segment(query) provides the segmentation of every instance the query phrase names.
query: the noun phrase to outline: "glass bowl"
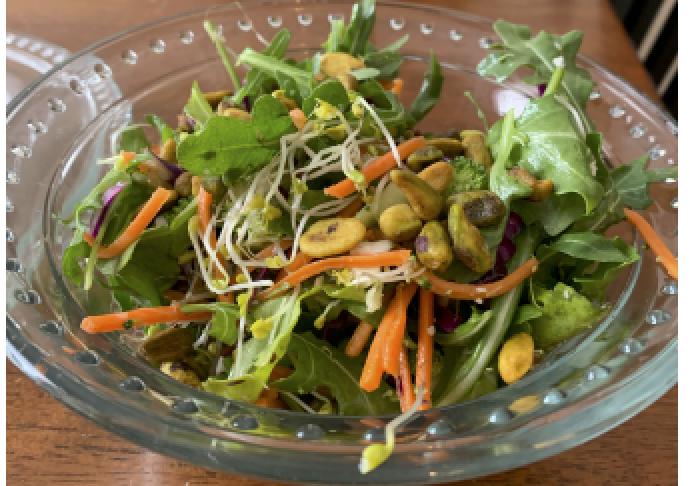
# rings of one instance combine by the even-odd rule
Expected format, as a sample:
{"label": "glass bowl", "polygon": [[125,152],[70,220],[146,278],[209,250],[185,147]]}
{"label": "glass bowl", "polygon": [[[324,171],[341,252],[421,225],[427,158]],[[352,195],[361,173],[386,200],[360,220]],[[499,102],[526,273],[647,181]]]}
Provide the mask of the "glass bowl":
{"label": "glass bowl", "polygon": [[[228,401],[174,381],[142,362],[118,335],[88,335],[78,328],[84,314],[109,312],[113,305],[107,292],[97,288],[86,294],[69,286],[61,274],[60,258],[72,235],[59,223],[106,171],[94,161],[108,152],[110,135],[126,121],[143,121],[144,114],[155,113],[172,122],[187,99],[193,79],[206,91],[228,88],[230,82],[214,47],[201,26],[206,17],[221,25],[229,47],[238,52],[248,45],[258,50],[282,26],[293,32],[291,57],[313,54],[328,35],[330,18],[348,17],[352,4],[333,2],[253,2],[206,9],[154,22],[107,39],[67,60],[20,94],[7,108],[7,349],[10,359],[37,384],[76,411],[106,429],[159,452],[220,471],[286,481],[342,483],[424,483],[472,478],[527,464],[555,454],[598,436],[646,407],[677,382],[677,283],[667,276],[630,227],[622,224],[616,233],[637,244],[642,257],[612,288],[613,312],[598,327],[565,343],[519,383],[471,401],[421,413],[398,433],[395,452],[384,465],[365,476],[357,472],[360,453],[367,444],[383,439],[383,427],[390,417],[351,417],[299,414]],[[514,78],[500,85],[476,75],[475,67],[495,38],[489,20],[441,8],[380,2],[372,42],[381,47],[409,33],[401,75],[406,79],[403,101],[409,103],[419,88],[432,47],[444,66],[443,102],[423,121],[422,129],[481,128],[475,109],[461,93],[472,91],[491,122],[537,92]],[[605,138],[604,152],[612,167],[648,153],[652,168],[677,164],[677,128],[671,117],[634,88],[591,60],[578,58],[597,83],[588,111]],[[673,252],[678,252],[677,181],[670,179],[651,188],[654,205],[643,213]]]}

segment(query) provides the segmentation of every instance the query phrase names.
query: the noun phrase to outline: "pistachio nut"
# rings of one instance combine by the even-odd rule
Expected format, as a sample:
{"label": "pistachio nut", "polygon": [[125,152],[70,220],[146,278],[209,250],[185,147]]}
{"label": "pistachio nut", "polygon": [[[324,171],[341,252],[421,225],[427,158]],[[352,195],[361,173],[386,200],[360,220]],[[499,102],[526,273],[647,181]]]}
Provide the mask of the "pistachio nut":
{"label": "pistachio nut", "polygon": [[443,206],[443,201],[441,195],[431,186],[428,183],[412,172],[404,170],[394,169],[390,173],[393,182],[405,195],[412,209],[418,217],[424,220],[433,220],[439,215]]}
{"label": "pistachio nut", "polygon": [[235,118],[241,120],[251,122],[252,119],[251,114],[239,108],[226,108],[221,116],[226,116]]}
{"label": "pistachio nut", "polygon": [[434,163],[418,173],[419,178],[420,178],[426,182],[435,190],[439,193],[441,193],[449,186],[453,179],[454,171],[452,165],[445,161],[440,161]]}
{"label": "pistachio nut", "polygon": [[204,93],[204,97],[209,103],[214,110],[220,102],[226,97],[232,95],[232,91],[226,90],[222,90],[220,91],[212,92],[208,93]]}
{"label": "pistachio nut", "polygon": [[198,377],[194,371],[185,369],[183,364],[169,361],[163,363],[160,368],[163,373],[180,382],[196,388],[201,388],[201,383]]}
{"label": "pistachio nut", "polygon": [[192,195],[192,174],[188,172],[183,172],[175,181],[174,188],[180,196],[185,197]]}
{"label": "pistachio nut", "polygon": [[432,163],[443,158],[444,154],[439,148],[432,146],[426,146],[417,150],[408,156],[407,161],[407,166],[415,172],[420,172],[423,168]]}
{"label": "pistachio nut", "polygon": [[346,74],[353,70],[365,68],[366,66],[364,62],[354,57],[347,53],[339,52],[330,52],[322,55],[320,62],[320,71],[328,77],[336,77],[341,74]]}
{"label": "pistachio nut", "polygon": [[461,205],[457,204],[453,204],[450,208],[448,218],[448,227],[455,255],[467,266],[476,273],[483,274],[490,270],[493,264],[492,257],[484,242],[481,234],[475,225],[469,222]]}
{"label": "pistachio nut", "polygon": [[553,181],[546,179],[540,180],[523,168],[518,166],[513,166],[508,172],[508,173],[533,189],[533,193],[527,198],[532,201],[542,201],[548,199],[554,190],[554,186]]}
{"label": "pistachio nut", "polygon": [[462,142],[456,139],[452,138],[434,138],[427,141],[427,144],[435,147],[442,151],[444,156],[449,157],[453,157],[462,155],[466,152]]}
{"label": "pistachio nut", "polygon": [[154,334],[144,341],[142,346],[142,350],[147,357],[155,362],[178,361],[193,352],[193,344],[195,340],[193,335],[189,329],[178,327],[163,330]]}
{"label": "pistachio nut", "polygon": [[490,226],[496,224],[502,220],[506,213],[506,207],[503,201],[494,193],[488,190],[477,190],[457,193],[449,197],[446,202],[446,207],[449,208],[453,204],[457,204],[461,205],[468,220],[476,226],[481,227]]}
{"label": "pistachio nut", "polygon": [[161,149],[161,158],[168,162],[175,164],[177,163],[176,148],[176,143],[174,138],[170,138],[166,140]]}
{"label": "pistachio nut", "polygon": [[381,213],[378,221],[380,229],[387,239],[396,242],[401,242],[415,237],[422,228],[422,222],[412,209],[408,204],[397,204],[388,208]]}
{"label": "pistachio nut", "polygon": [[444,272],[453,261],[453,252],[451,248],[449,237],[442,225],[437,221],[429,221],[424,226],[415,241],[415,248],[417,257],[422,264],[431,270]]}
{"label": "pistachio nut", "polygon": [[469,132],[462,138],[462,146],[464,147],[466,156],[477,164],[483,165],[488,172],[491,168],[493,162],[492,161],[491,155],[484,141],[484,135],[480,132]]}
{"label": "pistachio nut", "polygon": [[356,91],[358,87],[358,80],[352,75],[348,73],[345,73],[335,76],[339,80],[346,90],[351,91]]}
{"label": "pistachio nut", "polygon": [[362,222],[355,218],[331,218],[318,221],[311,225],[307,231],[300,237],[299,246],[302,252],[308,256],[314,258],[322,258],[348,252],[363,240],[366,232],[366,228]]}
{"label": "pistachio nut", "polygon": [[527,373],[533,364],[534,356],[534,343],[532,338],[529,334],[522,332],[513,336],[504,343],[499,353],[498,362],[498,370],[501,377],[507,384],[511,384],[517,381]]}

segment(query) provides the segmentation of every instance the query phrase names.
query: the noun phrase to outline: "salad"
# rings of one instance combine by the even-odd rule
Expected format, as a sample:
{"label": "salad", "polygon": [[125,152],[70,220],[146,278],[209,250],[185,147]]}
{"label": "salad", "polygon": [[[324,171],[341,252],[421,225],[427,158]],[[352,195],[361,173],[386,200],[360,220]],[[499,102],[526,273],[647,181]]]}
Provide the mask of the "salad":
{"label": "salad", "polygon": [[[229,399],[309,413],[351,415],[402,413],[386,427],[386,443],[367,447],[359,467],[364,474],[383,462],[393,450],[395,429],[417,411],[471,399],[519,381],[555,345],[596,324],[611,309],[604,293],[622,269],[640,258],[634,246],[605,234],[610,227],[626,220],[635,225],[671,275],[677,278],[677,261],[637,211],[650,206],[649,184],[677,175],[677,168],[645,170],[646,156],[610,171],[601,156],[602,137],[585,112],[594,82],[574,63],[583,33],[531,35],[530,28],[498,20],[494,27],[501,40],[478,66],[478,73],[502,81],[524,65],[534,72],[523,82],[539,86],[540,96],[529,101],[519,115],[512,109],[490,127],[477,105],[484,131],[451,126],[446,133],[423,133],[414,128],[440,101],[444,75],[433,51],[419,92],[409,107],[399,101],[405,81],[398,76],[408,35],[386,47],[374,46],[369,40],[375,21],[374,0],[354,4],[350,23],[334,19],[322,52],[299,62],[287,56],[291,33],[281,29],[261,53],[248,48],[237,56],[228,50],[219,31],[209,20],[203,24],[227,69],[231,90],[207,92],[195,82],[175,126],[152,113],[144,123],[126,125],[113,136],[112,157],[98,162],[112,166],[66,221],[74,230],[74,238],[62,257],[64,274],[76,286],[89,290],[96,282],[110,290],[118,312],[84,318],[80,327],[90,333],[130,330],[141,341],[141,355],[171,378]],[[160,135],[151,141],[142,128],[154,126]],[[249,70],[242,79],[235,68],[240,64]]]}

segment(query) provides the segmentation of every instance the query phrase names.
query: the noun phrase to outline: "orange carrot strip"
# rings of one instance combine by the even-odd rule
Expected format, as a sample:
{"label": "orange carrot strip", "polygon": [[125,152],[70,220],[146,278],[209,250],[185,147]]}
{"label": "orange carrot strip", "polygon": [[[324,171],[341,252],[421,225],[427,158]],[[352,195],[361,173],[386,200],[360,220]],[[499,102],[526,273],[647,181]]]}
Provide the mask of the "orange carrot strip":
{"label": "orange carrot strip", "polygon": [[[134,242],[154,219],[156,215],[168,198],[171,191],[159,187],[153,194],[138,214],[124,231],[113,243],[106,247],[101,246],[97,254],[98,258],[109,258],[117,255],[121,253]],[[85,231],[83,238],[89,245],[93,246],[94,242],[94,238]]]}
{"label": "orange carrot strip", "polygon": [[420,406],[420,410],[425,410],[430,408],[431,402],[430,396],[433,358],[433,334],[428,331],[434,330],[434,294],[430,290],[420,289],[419,317],[418,324],[418,339],[417,360],[415,377],[417,390],[425,389],[424,400]]}
{"label": "orange carrot strip", "polygon": [[623,208],[627,220],[634,225],[650,248],[657,257],[657,261],[663,265],[670,276],[675,279],[678,279],[678,261],[651,226],[640,214],[627,208]]}
{"label": "orange carrot strip", "polygon": [[307,120],[306,116],[301,109],[297,108],[289,111],[289,115],[294,123],[298,130],[302,130],[306,124]]}
{"label": "orange carrot strip", "polygon": [[393,81],[392,86],[389,90],[394,93],[398,98],[401,96],[404,83],[402,79],[400,78],[395,78]]}
{"label": "orange carrot strip", "polygon": [[131,152],[121,151],[120,154],[122,157],[124,161],[124,166],[128,166],[131,161],[137,156],[137,153],[133,152]]}
{"label": "orange carrot strip", "polygon": [[[381,177],[387,172],[396,166],[396,161],[392,151],[378,158],[360,170],[361,174],[366,178],[367,183]],[[341,199],[355,192],[356,188],[354,182],[350,179],[345,179],[325,189],[325,193],[336,198]],[[399,145],[397,149],[401,159],[404,159],[417,150],[427,145],[426,139],[417,137],[406,141]]]}
{"label": "orange carrot strip", "polygon": [[394,302],[390,304],[396,307],[397,317],[391,324],[382,352],[383,356],[383,366],[384,370],[394,376],[399,376],[399,360],[407,319],[407,309],[411,301],[417,290],[418,286],[416,282],[411,282],[398,288]]}
{"label": "orange carrot strip", "polygon": [[363,321],[361,321],[348,343],[345,349],[345,354],[352,357],[357,356],[360,354],[369,338],[374,328],[369,324]]}
{"label": "orange carrot strip", "polygon": [[[198,200],[198,207],[199,227],[202,237],[205,233],[210,222],[211,216],[212,195],[201,186],[199,189]],[[209,238],[211,248],[215,250],[217,246],[217,239],[215,231],[212,228]],[[222,277],[222,273],[217,264],[214,264],[214,271],[217,278]],[[221,261],[221,265],[225,267]]]}
{"label": "orange carrot strip", "polygon": [[374,339],[370,347],[360,378],[360,387],[366,391],[372,392],[378,388],[383,375],[383,371],[382,348],[386,338],[387,333],[387,329],[395,318],[397,313],[396,306],[390,305],[387,309],[376,332]]}
{"label": "orange carrot strip", "polygon": [[394,82],[393,81],[385,80],[380,80],[379,83],[385,90],[390,90],[393,88],[394,84]]}
{"label": "orange carrot strip", "polygon": [[538,262],[536,258],[532,257],[511,273],[502,279],[492,283],[479,285],[463,284],[459,284],[441,279],[428,270],[425,274],[431,285],[431,291],[438,295],[461,300],[472,300],[496,297],[505,293],[513,288],[537,270]]}
{"label": "orange carrot strip", "polygon": [[370,267],[389,266],[399,266],[404,264],[409,259],[411,251],[407,250],[397,250],[388,252],[370,255],[346,256],[327,258],[316,261],[304,266],[277,282],[273,286],[257,295],[257,299],[264,300],[278,287],[287,285],[286,289],[291,287],[309,278],[325,271],[344,268]]}
{"label": "orange carrot strip", "polygon": [[282,267],[276,276],[276,281],[281,280],[289,274],[308,264],[312,261],[312,258],[308,256],[300,251],[299,250],[293,261]]}
{"label": "orange carrot strip", "polygon": [[[398,380],[399,380],[398,384],[402,389],[402,393],[400,396],[401,413],[407,411],[413,404],[415,400],[415,395],[412,383],[408,355],[408,350],[403,346],[399,353],[399,369],[400,371]],[[397,393],[401,393],[399,389]]]}
{"label": "orange carrot strip", "polygon": [[265,408],[282,409],[289,409],[283,400],[280,398],[278,390],[274,388],[268,388],[263,390],[255,403],[255,405],[261,406]]}
{"label": "orange carrot strip", "polygon": [[161,145],[151,145],[150,147],[150,151],[156,155],[160,156],[162,148]]}
{"label": "orange carrot strip", "polygon": [[136,327],[154,324],[184,321],[203,321],[212,318],[212,312],[206,312],[184,313],[180,310],[180,304],[173,304],[166,307],[144,308],[137,309],[126,312],[120,312],[97,316],[92,316],[84,318],[81,323],[81,329],[89,333],[93,333],[106,332],[124,329],[126,321],[131,321],[132,325]]}
{"label": "orange carrot strip", "polygon": [[359,210],[363,207],[364,203],[361,197],[358,197],[349,204],[344,208],[337,213],[336,217],[341,218],[350,218],[355,217]]}

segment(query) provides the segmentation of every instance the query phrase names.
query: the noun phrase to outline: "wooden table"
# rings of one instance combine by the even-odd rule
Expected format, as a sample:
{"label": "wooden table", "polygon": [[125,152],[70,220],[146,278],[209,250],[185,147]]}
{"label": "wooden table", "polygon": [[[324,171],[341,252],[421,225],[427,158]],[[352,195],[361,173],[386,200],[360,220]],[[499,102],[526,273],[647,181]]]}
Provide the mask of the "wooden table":
{"label": "wooden table", "polygon": [[[278,484],[216,473],[151,452],[107,432],[75,414],[34,385],[12,365],[7,365],[7,484],[170,485],[203,485],[234,484],[263,486]],[[508,472],[473,481],[480,485],[567,484],[590,485],[677,485],[677,417],[678,395],[675,387],[657,402],[623,425],[586,444],[552,458]],[[491,18],[503,18],[512,22],[528,24],[535,30],[544,29],[561,33],[574,29],[585,30],[582,52],[627,79],[642,91],[655,98],[652,82],[639,62],[623,29],[606,0],[432,0],[425,3],[454,8]],[[164,16],[217,3],[212,0],[123,0],[100,2],[85,0],[53,0],[49,2],[7,0],[7,28],[39,37],[76,52],[105,37],[134,26]]]}

